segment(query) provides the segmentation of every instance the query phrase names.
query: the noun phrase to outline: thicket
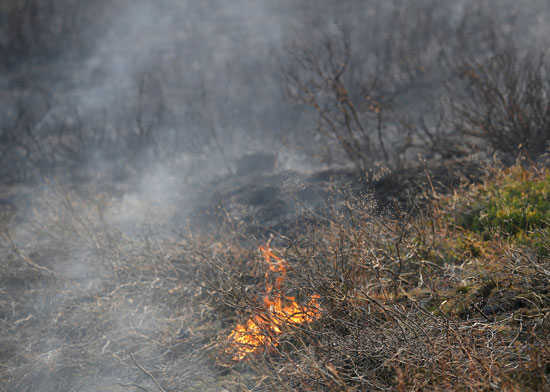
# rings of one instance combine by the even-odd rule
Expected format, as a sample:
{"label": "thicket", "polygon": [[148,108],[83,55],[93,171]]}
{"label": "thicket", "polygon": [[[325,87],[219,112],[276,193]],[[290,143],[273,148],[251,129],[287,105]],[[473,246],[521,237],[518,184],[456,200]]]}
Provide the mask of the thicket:
{"label": "thicket", "polygon": [[[27,0],[16,3],[1,3],[0,49],[12,91],[1,98],[8,109],[0,125],[2,177],[13,182],[45,175],[73,172],[109,160],[115,173],[153,160],[171,165],[203,155],[229,173],[235,172],[236,141],[245,140],[239,147],[262,143],[268,133],[280,136],[287,147],[303,149],[325,163],[352,164],[362,170],[380,164],[399,170],[421,154],[429,158],[450,159],[477,153],[501,152],[513,160],[519,153],[534,160],[546,151],[548,137],[549,93],[547,60],[534,47],[520,54],[513,32],[518,22],[504,15],[497,15],[489,3],[468,7],[456,14],[452,4],[429,0],[420,0],[405,6],[380,1],[354,14],[328,1],[326,5],[348,23],[321,25],[322,16],[305,6],[295,5],[296,20],[303,25],[289,30],[284,50],[273,53],[278,61],[218,64],[207,55],[222,49],[199,38],[216,35],[184,15],[193,14],[214,24],[222,23],[204,7],[181,3],[175,10],[171,27],[159,26],[159,34],[169,28],[190,32],[181,39],[167,40],[165,55],[152,54],[134,61],[129,58],[126,86],[109,79],[109,66],[91,69],[89,78],[71,94],[69,86],[59,86],[57,81],[71,78],[70,58],[77,50],[90,57],[112,17],[139,7],[148,2],[108,4],[68,0],[63,2]],[[106,57],[133,55],[123,43],[113,45]],[[248,56],[247,49],[229,40],[236,58]],[[280,97],[283,89],[300,110],[293,111]],[[81,91],[90,89],[88,84],[103,86],[80,102]],[[86,99],[110,101],[104,107],[88,108]],[[19,74],[13,64],[29,64],[28,70]],[[118,43],[115,25],[108,40]],[[52,66],[54,73],[40,72],[40,66]],[[312,116],[300,122],[302,112]],[[235,41],[245,41],[251,37],[239,36]],[[65,55],[68,60],[55,63]]]}
{"label": "thicket", "polygon": [[472,150],[479,151],[488,149],[515,157],[522,155],[535,161],[548,150],[550,137],[550,77],[548,63],[543,53],[533,53],[523,56],[515,49],[501,49],[492,54],[489,59],[482,61],[476,60],[461,62],[457,68],[462,84],[455,87],[452,92],[456,95],[451,97],[454,101],[453,109],[455,113],[455,127],[471,146]]}
{"label": "thicket", "polygon": [[[548,168],[517,165],[508,169],[498,166],[489,167],[483,180],[476,184],[466,183],[444,194],[429,175],[424,176],[406,204],[381,208],[370,194],[352,195],[338,187],[332,199],[340,202],[314,214],[322,220],[300,227],[293,236],[252,237],[245,226],[219,207],[217,233],[201,232],[195,227],[163,237],[152,227],[144,226],[131,236],[109,219],[110,201],[82,197],[53,185],[34,200],[32,224],[19,227],[16,237],[10,229],[0,235],[0,250],[4,263],[0,304],[4,308],[1,381],[11,390],[123,390],[127,388],[175,390],[370,390],[547,390],[550,382],[550,248],[546,201],[528,205],[539,218],[530,225],[516,225],[513,233],[497,211],[518,212],[518,200],[534,200],[548,187]],[[237,343],[230,336],[236,326],[261,317],[261,331],[272,335],[256,352],[235,359]],[[305,322],[291,322],[270,307],[278,295],[284,305],[296,300],[295,312],[315,315]],[[266,242],[275,256],[284,261],[287,271],[283,281],[280,267],[270,270],[264,255]],[[486,212],[492,217],[482,229],[474,222]]]}
{"label": "thicket", "polygon": [[397,29],[381,26],[368,15],[360,30],[353,21],[343,27],[335,24],[315,33],[303,32],[286,46],[288,61],[284,71],[287,83],[287,94],[298,105],[311,113],[311,137],[304,140],[312,155],[326,162],[350,163],[361,169],[369,168],[376,162],[395,168],[401,168],[419,153],[425,156],[445,159],[463,157],[476,153],[488,154],[499,153],[512,162],[520,155],[536,160],[547,151],[549,138],[550,94],[548,61],[539,48],[518,44],[507,25],[494,23],[491,6],[466,7],[459,20],[447,20],[444,15],[453,14],[446,2],[421,1],[407,6],[379,7],[374,15],[387,17]]}

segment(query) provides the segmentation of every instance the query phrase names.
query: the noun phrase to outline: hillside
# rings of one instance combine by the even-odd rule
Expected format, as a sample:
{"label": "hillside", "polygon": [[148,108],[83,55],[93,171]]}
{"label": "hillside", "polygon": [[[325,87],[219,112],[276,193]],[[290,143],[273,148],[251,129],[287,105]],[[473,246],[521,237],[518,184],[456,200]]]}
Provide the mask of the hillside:
{"label": "hillside", "polygon": [[140,391],[478,391],[548,391],[550,383],[550,60],[549,0],[368,0],[263,1],[253,0],[0,0],[0,213],[0,392]]}

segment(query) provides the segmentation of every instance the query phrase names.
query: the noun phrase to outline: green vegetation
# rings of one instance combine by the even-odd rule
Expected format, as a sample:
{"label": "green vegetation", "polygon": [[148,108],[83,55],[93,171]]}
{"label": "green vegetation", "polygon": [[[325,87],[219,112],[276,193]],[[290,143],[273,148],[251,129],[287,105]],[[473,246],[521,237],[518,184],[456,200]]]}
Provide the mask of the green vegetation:
{"label": "green vegetation", "polygon": [[463,222],[464,226],[473,231],[487,234],[492,233],[496,230],[514,237],[529,237],[529,233],[537,229],[547,228],[550,217],[550,172],[546,169],[539,172],[533,172],[519,166],[515,166],[511,169],[503,171],[497,179],[478,188],[472,204],[472,213],[467,216]]}
{"label": "green vegetation", "polygon": [[464,203],[466,211],[462,211],[457,220],[458,224],[470,232],[481,234],[484,240],[488,240],[497,235],[519,245],[528,245],[541,254],[547,254],[550,216],[550,172],[546,168],[538,170],[530,170],[518,165],[511,168],[494,173],[492,180],[474,188],[470,195],[470,200]]}

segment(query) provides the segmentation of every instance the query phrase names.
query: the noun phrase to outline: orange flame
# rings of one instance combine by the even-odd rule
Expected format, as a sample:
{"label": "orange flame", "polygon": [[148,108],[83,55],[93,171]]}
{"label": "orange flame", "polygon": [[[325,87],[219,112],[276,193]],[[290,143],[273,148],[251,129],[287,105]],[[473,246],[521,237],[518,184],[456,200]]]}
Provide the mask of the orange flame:
{"label": "orange flame", "polygon": [[254,316],[248,320],[245,325],[238,324],[228,337],[232,344],[225,352],[233,354],[233,360],[243,360],[247,354],[259,353],[264,350],[267,344],[278,345],[277,337],[282,331],[283,324],[299,324],[317,319],[320,315],[319,311],[320,307],[318,302],[319,296],[314,294],[306,306],[299,305],[293,296],[285,296],[281,294],[281,288],[286,276],[288,264],[285,260],[275,255],[271,250],[268,243],[266,247],[260,245],[259,249],[271,272],[281,273],[275,280],[275,291],[273,291],[273,285],[267,281],[270,272],[265,272],[266,284],[266,295],[263,302],[267,312]]}

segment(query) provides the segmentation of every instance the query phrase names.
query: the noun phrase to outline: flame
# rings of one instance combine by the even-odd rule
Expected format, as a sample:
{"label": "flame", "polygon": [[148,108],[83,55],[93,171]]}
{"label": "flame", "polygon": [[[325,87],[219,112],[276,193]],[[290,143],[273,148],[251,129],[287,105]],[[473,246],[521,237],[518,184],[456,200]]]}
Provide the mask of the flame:
{"label": "flame", "polygon": [[[312,321],[320,317],[318,295],[313,295],[309,302],[304,306],[297,303],[295,297],[282,295],[281,289],[287,273],[288,263],[283,259],[274,254],[268,245],[258,247],[270,270],[265,273],[266,283],[266,295],[263,302],[266,309],[262,314],[251,317],[244,325],[238,324],[228,337],[232,345],[225,351],[233,355],[233,360],[243,360],[246,355],[262,352],[269,343],[276,347],[278,343],[277,338],[285,324],[299,324]],[[268,282],[269,271],[281,274],[275,280],[275,291],[272,284]]]}

